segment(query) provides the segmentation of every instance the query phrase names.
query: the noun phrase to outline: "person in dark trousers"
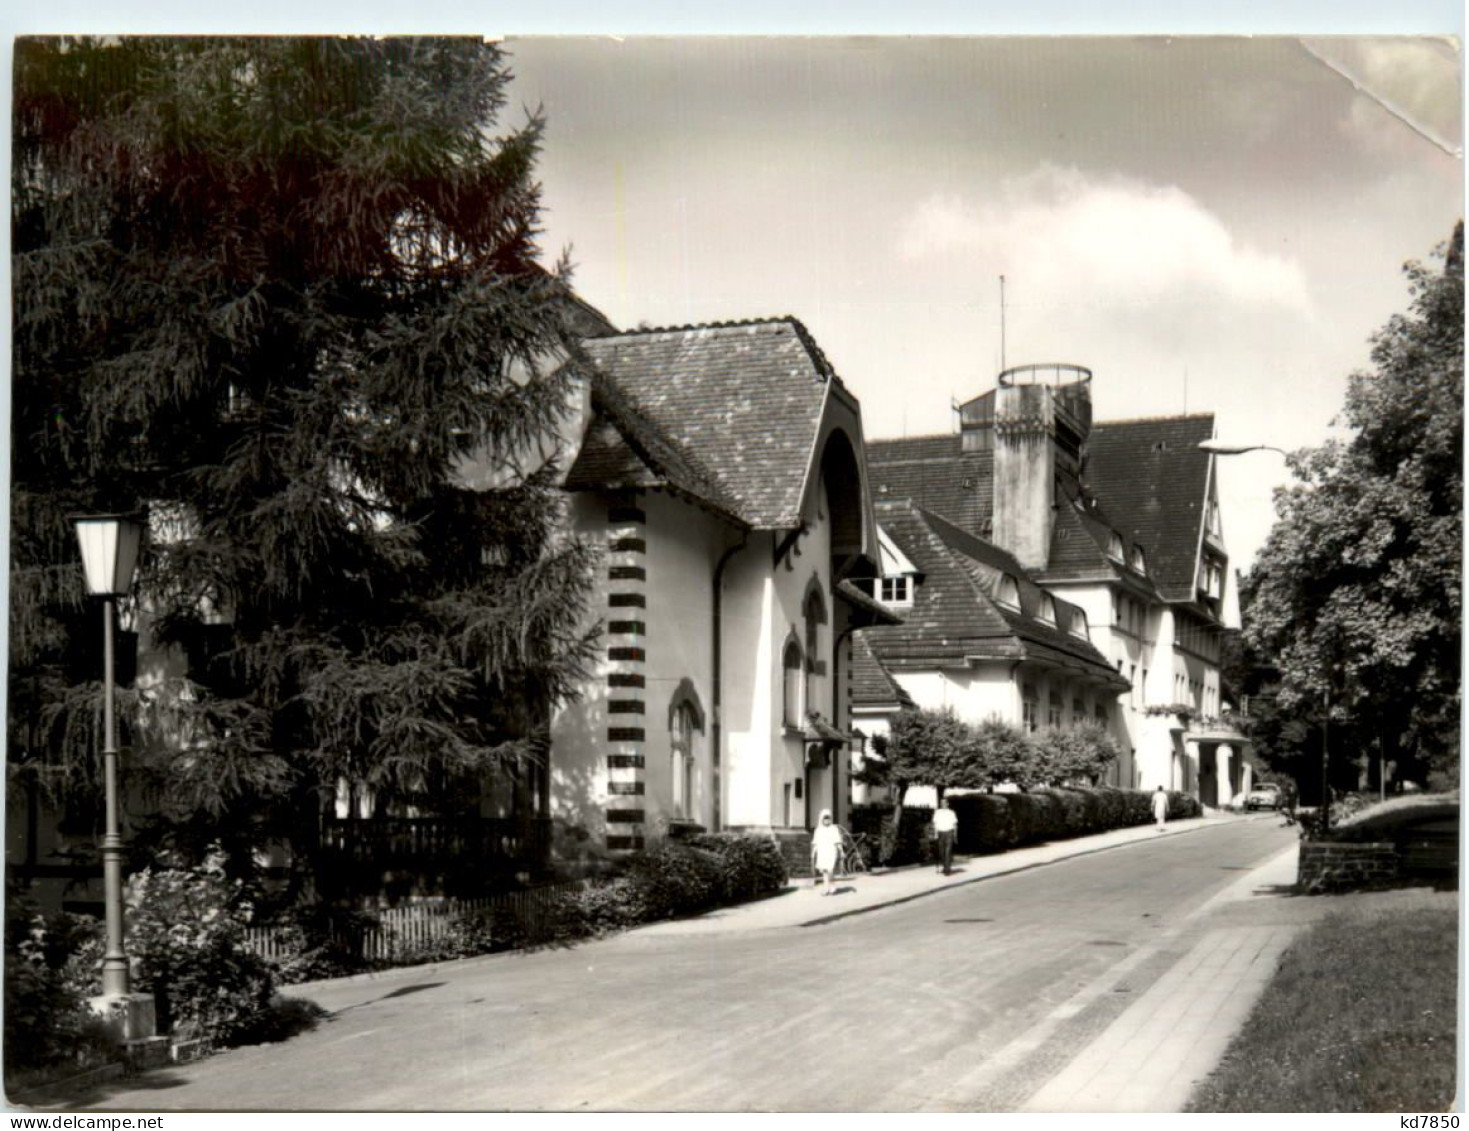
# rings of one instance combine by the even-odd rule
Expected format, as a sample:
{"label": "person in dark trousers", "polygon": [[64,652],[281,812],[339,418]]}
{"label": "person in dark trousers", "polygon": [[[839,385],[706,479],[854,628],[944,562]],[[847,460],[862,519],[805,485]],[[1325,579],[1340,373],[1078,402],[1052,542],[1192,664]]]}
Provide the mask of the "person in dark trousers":
{"label": "person in dark trousers", "polygon": [[950,807],[948,799],[939,801],[939,808],[934,812],[933,825],[936,835],[938,851],[942,865],[942,873],[948,876],[951,872],[952,857],[958,822],[957,816]]}

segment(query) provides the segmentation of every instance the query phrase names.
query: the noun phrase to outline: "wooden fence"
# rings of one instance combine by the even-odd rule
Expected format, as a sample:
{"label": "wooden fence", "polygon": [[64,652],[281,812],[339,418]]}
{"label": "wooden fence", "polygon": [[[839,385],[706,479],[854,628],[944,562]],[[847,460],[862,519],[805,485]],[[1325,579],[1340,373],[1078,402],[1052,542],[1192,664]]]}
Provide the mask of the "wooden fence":
{"label": "wooden fence", "polygon": [[[593,881],[575,880],[480,898],[469,899],[439,898],[370,912],[374,925],[334,930],[334,939],[355,957],[367,963],[376,964],[413,956],[448,938],[456,926],[467,921],[489,926],[493,936],[496,924],[515,924],[515,933],[531,941],[543,936],[547,923],[547,913],[559,895],[586,889]],[[247,928],[246,944],[267,961],[289,959],[298,943],[285,928],[268,924]],[[512,937],[508,925],[504,937]]]}

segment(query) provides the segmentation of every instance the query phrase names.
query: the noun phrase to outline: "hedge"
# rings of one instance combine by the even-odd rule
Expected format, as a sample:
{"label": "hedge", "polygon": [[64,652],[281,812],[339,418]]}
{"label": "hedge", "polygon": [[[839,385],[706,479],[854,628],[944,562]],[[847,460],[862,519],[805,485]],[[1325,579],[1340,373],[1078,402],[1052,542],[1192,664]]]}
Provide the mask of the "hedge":
{"label": "hedge", "polygon": [[[968,854],[994,853],[1043,841],[1064,839],[1153,822],[1152,792],[1104,787],[1047,787],[1024,792],[947,794],[947,798],[958,819],[957,851]],[[898,836],[893,837],[891,804],[853,806],[850,816],[853,832],[864,832],[887,852],[879,854],[879,863],[891,865],[926,862],[931,858],[928,833],[933,811],[927,808],[904,808]],[[1201,814],[1199,802],[1188,793],[1169,792],[1169,817],[1176,820]]]}
{"label": "hedge", "polygon": [[531,941],[567,941],[599,935],[663,919],[693,914],[759,897],[784,888],[788,877],[778,845],[773,840],[729,833],[703,835],[680,841],[667,841],[627,859],[622,874],[581,891],[560,896],[550,916],[549,939],[532,937]]}
{"label": "hedge", "polygon": [[895,831],[893,823],[893,805],[885,803],[852,805],[849,814],[849,823],[853,834],[865,834],[874,850],[868,864],[892,865],[930,861],[933,857],[928,836],[934,810],[926,807],[902,808],[900,824]]}

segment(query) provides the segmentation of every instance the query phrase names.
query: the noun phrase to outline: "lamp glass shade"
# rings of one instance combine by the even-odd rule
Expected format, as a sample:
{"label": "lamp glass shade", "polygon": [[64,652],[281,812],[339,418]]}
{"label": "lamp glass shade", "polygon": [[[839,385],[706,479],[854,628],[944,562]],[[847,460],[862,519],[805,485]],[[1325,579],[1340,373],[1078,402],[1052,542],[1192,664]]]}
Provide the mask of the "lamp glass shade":
{"label": "lamp glass shade", "polygon": [[143,529],[142,524],[129,517],[118,515],[80,516],[75,522],[88,592],[95,596],[122,595],[130,590],[141,544]]}

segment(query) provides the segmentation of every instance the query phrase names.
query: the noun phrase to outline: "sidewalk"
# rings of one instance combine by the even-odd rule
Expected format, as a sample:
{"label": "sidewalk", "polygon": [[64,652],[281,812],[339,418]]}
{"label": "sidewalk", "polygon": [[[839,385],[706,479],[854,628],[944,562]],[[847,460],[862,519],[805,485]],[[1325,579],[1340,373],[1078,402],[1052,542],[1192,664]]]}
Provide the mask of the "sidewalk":
{"label": "sidewalk", "polygon": [[1076,857],[1168,836],[1182,835],[1223,822],[1263,818],[1219,812],[1210,816],[1172,821],[1162,834],[1151,824],[1027,847],[987,856],[956,857],[953,873],[946,878],[934,866],[918,866],[843,878],[835,885],[839,894],[826,898],[811,880],[800,880],[774,897],[711,912],[696,917],[653,924],[636,929],[635,937],[660,937],[672,935],[699,935],[796,927],[812,927],[954,888]]}
{"label": "sidewalk", "polygon": [[[1293,845],[1196,910],[1173,933],[1174,939],[1158,941],[1156,952],[1181,939],[1190,948],[1066,1066],[1036,1091],[1018,1110],[1026,1112],[1169,1113],[1182,1111],[1193,1091],[1219,1061],[1267,987],[1285,950],[1314,915],[1282,921],[1271,912],[1296,879],[1297,847]],[[1215,914],[1245,901],[1253,905],[1247,923]],[[1322,904],[1309,909],[1323,915],[1328,908]]]}

